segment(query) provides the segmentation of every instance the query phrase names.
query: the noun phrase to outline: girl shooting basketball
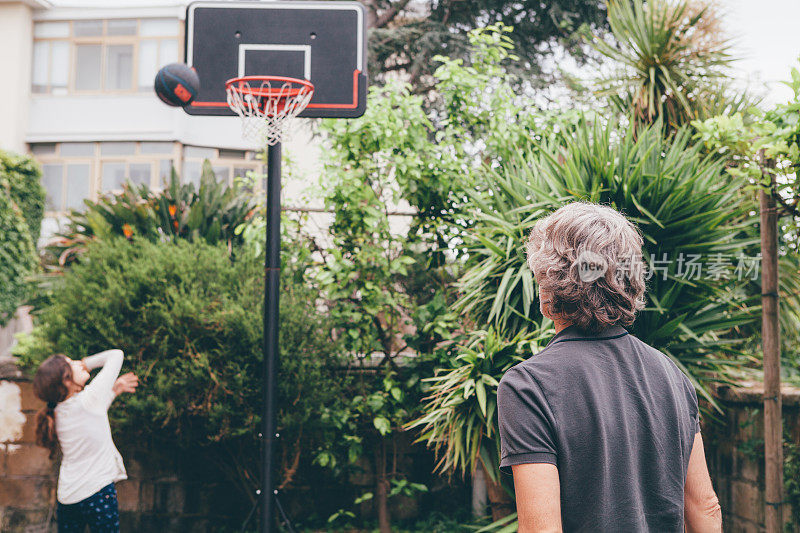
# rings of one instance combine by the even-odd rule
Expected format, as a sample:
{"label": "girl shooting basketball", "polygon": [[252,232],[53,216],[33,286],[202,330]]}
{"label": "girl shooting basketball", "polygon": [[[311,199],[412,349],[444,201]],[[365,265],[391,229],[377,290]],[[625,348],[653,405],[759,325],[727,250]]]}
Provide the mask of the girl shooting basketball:
{"label": "girl shooting basketball", "polygon": [[[57,494],[58,507],[57,516],[59,533],[82,532],[88,523],[91,532],[119,532],[119,518],[115,482],[127,479],[123,461],[112,440],[107,411],[115,397],[124,392],[134,393],[139,382],[136,375],[128,373],[118,377],[123,361],[123,352],[114,348],[76,361],[61,354],[51,356],[39,366],[33,381],[34,394],[47,404],[36,416],[36,443],[50,450],[52,460],[60,450],[62,457],[58,479]],[[88,383],[91,369],[101,368],[100,372]]]}

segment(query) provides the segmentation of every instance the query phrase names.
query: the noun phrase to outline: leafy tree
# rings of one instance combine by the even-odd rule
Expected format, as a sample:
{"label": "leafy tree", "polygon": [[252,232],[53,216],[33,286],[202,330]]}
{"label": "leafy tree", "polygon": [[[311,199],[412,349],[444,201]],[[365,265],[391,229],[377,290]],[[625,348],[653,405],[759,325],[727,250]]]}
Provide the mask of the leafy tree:
{"label": "leafy tree", "polygon": [[[790,80],[783,83],[792,89],[792,95],[787,102],[775,105],[763,112],[756,112],[746,122],[741,114],[715,116],[703,121],[697,120],[692,123],[697,132],[695,138],[705,146],[711,156],[723,161],[729,174],[752,185],[753,188],[764,187],[776,200],[779,216],[779,284],[781,299],[781,312],[779,316],[782,331],[796,331],[800,325],[800,280],[797,275],[800,270],[800,261],[798,237],[800,233],[800,182],[797,178],[797,172],[800,167],[800,127],[797,116],[800,111],[800,70],[793,66]],[[800,382],[800,362],[797,357],[798,343],[796,336],[782,335],[782,356],[788,379]],[[760,351],[760,342],[753,342],[754,352]]]}
{"label": "leafy tree", "polygon": [[[426,250],[437,244],[435,224],[449,195],[444,173],[449,156],[430,140],[433,126],[422,110],[421,97],[411,95],[407,86],[389,84],[383,88],[372,87],[367,113],[362,118],[345,122],[327,122],[322,125],[330,142],[324,174],[327,182],[326,204],[335,215],[329,232],[333,245],[323,251],[324,263],[316,278],[331,306],[344,344],[362,369],[348,416],[354,430],[351,440],[356,448],[350,459],[359,456],[364,449],[376,450],[372,460],[378,481],[374,493],[381,531],[390,531],[387,502],[392,484],[402,481],[397,472],[387,471],[387,449],[391,448],[394,435],[418,405],[419,389],[415,365],[403,365],[403,354],[412,343],[416,348],[432,342],[442,329],[447,330],[451,316],[446,309],[446,302],[432,298],[432,294],[410,292],[408,282],[416,269],[441,270],[442,266],[428,261],[416,264],[423,256],[415,248]],[[407,231],[392,228],[389,211],[408,204],[419,213]],[[425,314],[431,322],[419,330],[414,327],[415,318]]]}
{"label": "leafy tree", "polygon": [[36,243],[39,238],[45,203],[45,190],[41,183],[41,171],[34,159],[28,156],[15,154],[8,152],[0,151],[0,181],[5,181],[5,185],[12,201],[18,206],[28,226],[32,241]]}
{"label": "leafy tree", "polygon": [[[338,226],[326,236],[342,246],[342,250],[321,247],[304,233],[308,215],[284,212],[280,223],[284,242],[307,242],[289,257],[285,255],[281,260],[296,263],[324,259],[316,267],[300,270],[289,267],[318,298],[317,304],[325,307],[328,323],[347,358],[348,386],[339,392],[342,401],[325,406],[315,415],[330,429],[324,446],[318,446],[313,459],[314,465],[325,468],[342,484],[348,483],[348,475],[360,472],[366,463],[377,478],[375,488],[356,495],[351,505],[374,501],[383,527],[389,522],[388,500],[401,495],[409,497],[428,490],[426,486],[409,477],[392,459],[397,450],[399,429],[417,407],[422,394],[421,375],[429,375],[436,357],[431,356],[436,343],[449,333],[449,320],[453,318],[440,294],[433,289],[416,293],[407,288],[436,286],[438,282],[406,265],[416,262],[409,249],[402,261],[393,261],[403,237],[387,233],[388,217],[385,212],[392,205],[382,205],[375,200],[376,182],[362,183],[331,163],[325,174],[326,180],[343,179],[330,184],[327,200],[336,206]],[[385,172],[394,161],[404,162],[411,174],[421,152],[410,155],[404,153],[405,142],[414,140],[415,129],[402,134],[403,129],[418,123],[420,97],[411,95],[404,86],[372,88],[371,98],[384,97],[368,107],[368,117],[347,123],[354,128],[346,132],[337,130],[343,123],[330,121],[324,127],[337,128],[334,145],[327,153],[344,167],[363,162],[365,171],[371,168],[360,150],[375,149],[376,160],[389,165],[380,167]],[[262,205],[255,216],[239,228],[246,249],[263,260],[263,244],[266,227]],[[356,517],[347,505],[328,516],[328,524],[338,524]],[[423,184],[411,194],[431,198]],[[421,357],[409,360],[404,352],[411,346]],[[409,323],[392,322],[396,315]],[[408,117],[408,122],[396,122],[397,117]],[[281,314],[281,330],[286,327]],[[389,249],[380,248],[382,241]],[[347,296],[356,287],[356,294]],[[381,236],[392,240],[380,241]]]}
{"label": "leafy tree", "polygon": [[14,200],[14,196],[10,190],[10,186],[6,178],[0,173],[0,326],[6,324],[13,315],[17,308],[29,294],[30,285],[28,280],[36,271],[37,264],[34,245],[31,234],[31,228],[27,223],[21,210]]}
{"label": "leafy tree", "polygon": [[407,0],[370,0],[365,3],[368,12],[367,23],[370,33],[369,47],[372,77],[395,71],[405,72],[413,86],[423,89],[427,88],[434,70],[432,60],[436,55],[445,54],[452,58],[467,58],[469,51],[467,34],[470,30],[498,23],[516,28],[512,36],[520,56],[514,59],[513,69],[526,81],[542,75],[541,63],[559,46],[571,52],[581,61],[585,54],[580,37],[583,31],[603,32],[607,27],[604,2],[597,0],[553,0],[549,2],[513,2],[506,0],[473,0],[434,2],[427,4],[414,3]]}

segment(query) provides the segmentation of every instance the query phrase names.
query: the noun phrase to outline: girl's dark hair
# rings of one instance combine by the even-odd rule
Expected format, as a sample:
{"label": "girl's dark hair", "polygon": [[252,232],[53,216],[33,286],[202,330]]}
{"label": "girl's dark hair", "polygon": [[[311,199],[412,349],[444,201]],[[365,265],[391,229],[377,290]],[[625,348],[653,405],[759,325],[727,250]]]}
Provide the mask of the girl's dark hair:
{"label": "girl's dark hair", "polygon": [[54,410],[57,404],[67,398],[69,391],[64,380],[72,380],[72,370],[64,354],[54,354],[41,364],[37,370],[33,380],[33,389],[36,396],[48,404],[36,414],[36,441],[38,445],[48,449],[50,453],[50,459],[54,459],[59,450],[59,444],[56,432]]}

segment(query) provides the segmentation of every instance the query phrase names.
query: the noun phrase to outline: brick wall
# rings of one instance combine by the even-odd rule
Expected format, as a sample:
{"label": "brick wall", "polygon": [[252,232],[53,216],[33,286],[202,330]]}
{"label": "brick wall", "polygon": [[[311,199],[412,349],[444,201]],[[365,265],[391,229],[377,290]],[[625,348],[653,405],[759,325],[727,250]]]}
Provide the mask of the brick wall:
{"label": "brick wall", "polygon": [[[759,384],[751,383],[742,388],[718,387],[714,391],[725,412],[716,423],[705,419],[702,424],[703,436],[710,473],[723,513],[724,532],[764,533],[765,481],[763,435],[763,387]],[[800,444],[800,389],[784,387],[782,396],[784,429],[792,443]],[[783,505],[785,532],[800,533],[800,526],[793,517],[791,504]]]}

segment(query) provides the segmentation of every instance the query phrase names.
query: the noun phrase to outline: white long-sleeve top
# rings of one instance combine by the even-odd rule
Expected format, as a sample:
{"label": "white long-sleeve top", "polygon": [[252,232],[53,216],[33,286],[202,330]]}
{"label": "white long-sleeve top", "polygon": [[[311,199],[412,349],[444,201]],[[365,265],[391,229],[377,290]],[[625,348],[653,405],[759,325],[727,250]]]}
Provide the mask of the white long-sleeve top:
{"label": "white long-sleeve top", "polygon": [[122,350],[112,349],[84,358],[84,362],[89,370],[102,367],[99,373],[79,392],[57,405],[55,409],[56,431],[63,457],[60,467],[57,490],[57,500],[64,505],[76,503],[92,495],[111,482],[128,479],[122,458],[113,442],[107,414],[107,410],[115,397],[113,386],[120,372],[123,360]]}

